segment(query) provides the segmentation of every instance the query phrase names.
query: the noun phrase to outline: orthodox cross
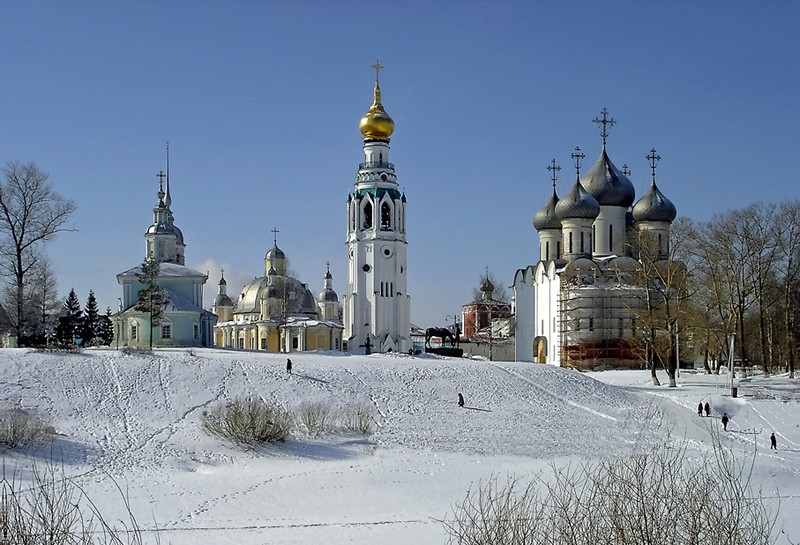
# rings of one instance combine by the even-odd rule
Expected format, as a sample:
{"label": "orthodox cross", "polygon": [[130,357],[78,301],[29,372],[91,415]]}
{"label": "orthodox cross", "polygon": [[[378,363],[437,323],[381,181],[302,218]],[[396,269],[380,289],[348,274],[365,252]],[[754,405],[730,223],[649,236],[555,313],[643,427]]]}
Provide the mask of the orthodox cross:
{"label": "orthodox cross", "polygon": [[608,129],[616,124],[616,122],[613,118],[609,118],[605,107],[601,112],[602,118],[596,117],[592,122],[602,125],[601,134],[603,146],[605,147],[608,134]]}
{"label": "orthodox cross", "polygon": [[277,233],[280,231],[276,229],[278,228],[272,227],[274,228],[270,231],[273,233],[273,241],[275,246],[277,246]]}
{"label": "orthodox cross", "polygon": [[662,158],[656,154],[656,149],[652,147],[650,154],[645,157],[650,161],[652,173],[653,183],[655,183],[655,173],[657,162]]}
{"label": "orthodox cross", "polygon": [[547,170],[551,171],[551,177],[553,184],[553,189],[555,194],[556,188],[557,172],[561,170],[561,167],[556,164],[556,160],[552,158],[551,165],[547,167]]}
{"label": "orthodox cross", "polygon": [[376,73],[376,83],[379,83],[379,72],[383,67],[384,66],[380,64],[379,59],[378,60],[377,57],[375,62],[371,67],[375,69]]}
{"label": "orthodox cross", "polygon": [[224,278],[224,268],[222,268],[221,271],[221,277]]}
{"label": "orthodox cross", "polygon": [[329,261],[327,262],[326,263],[327,272],[330,272],[330,262]]}
{"label": "orthodox cross", "polygon": [[622,174],[628,177],[631,175],[631,172],[627,164],[624,164],[622,168]]}
{"label": "orthodox cross", "polygon": [[581,159],[585,158],[585,154],[581,153],[580,147],[576,147],[574,152],[571,154],[571,158],[575,159],[576,168],[576,172],[578,177],[580,176],[580,163]]}
{"label": "orthodox cross", "polygon": [[163,183],[165,175],[162,169],[157,175],[157,176],[159,179],[159,184],[160,190],[163,190]]}

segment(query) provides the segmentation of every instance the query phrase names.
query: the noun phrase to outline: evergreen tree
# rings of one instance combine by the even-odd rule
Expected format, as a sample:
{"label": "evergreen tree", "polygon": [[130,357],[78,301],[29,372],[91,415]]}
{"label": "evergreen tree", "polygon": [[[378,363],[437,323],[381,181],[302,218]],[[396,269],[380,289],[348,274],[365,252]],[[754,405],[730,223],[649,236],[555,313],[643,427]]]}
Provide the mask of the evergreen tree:
{"label": "evergreen tree", "polygon": [[91,346],[95,344],[99,336],[99,332],[100,316],[96,298],[92,290],[90,290],[84,310],[84,316],[81,327],[82,346]]}
{"label": "evergreen tree", "polygon": [[56,331],[57,341],[63,346],[74,346],[76,337],[80,330],[82,319],[82,312],[79,300],[73,288],[71,290],[63,305],[62,313]]}
{"label": "evergreen tree", "polygon": [[164,294],[158,284],[158,278],[160,271],[160,266],[158,261],[151,255],[141,264],[141,272],[136,274],[138,280],[145,287],[138,291],[138,301],[134,308],[137,311],[149,315],[150,325],[149,346],[152,350],[153,336],[153,329],[160,325],[160,321],[163,316],[165,299]]}
{"label": "evergreen tree", "polygon": [[106,314],[100,318],[97,336],[98,336],[99,344],[103,346],[110,346],[114,338],[114,329],[113,322],[111,318],[111,308],[107,306]]}

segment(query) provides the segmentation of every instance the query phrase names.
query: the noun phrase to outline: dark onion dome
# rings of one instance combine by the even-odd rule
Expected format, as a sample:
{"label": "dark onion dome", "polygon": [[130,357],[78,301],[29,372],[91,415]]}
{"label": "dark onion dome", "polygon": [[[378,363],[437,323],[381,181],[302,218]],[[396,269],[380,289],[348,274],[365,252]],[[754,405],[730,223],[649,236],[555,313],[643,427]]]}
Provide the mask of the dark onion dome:
{"label": "dark onion dome", "polygon": [[322,303],[331,302],[338,302],[338,296],[334,290],[326,288],[318,294],[318,301]]}
{"label": "dark onion dome", "polygon": [[217,294],[217,295],[214,301],[214,307],[233,307],[233,302],[231,298],[226,294]]}
{"label": "dark onion dome", "polygon": [[604,147],[602,152],[597,161],[580,179],[582,185],[598,202],[602,206],[617,206],[628,208],[633,204],[635,197],[635,190],[631,181],[615,167],[609,158]]}
{"label": "dark onion dome", "polygon": [[487,275],[482,281],[480,285],[480,291],[485,292],[493,292],[494,288],[493,284],[488,277]]}
{"label": "dark onion dome", "polygon": [[562,197],[555,206],[555,213],[560,220],[578,218],[594,220],[599,214],[600,210],[600,206],[596,199],[586,191],[578,180],[571,189],[564,197]]}
{"label": "dark onion dome", "polygon": [[561,223],[556,214],[555,209],[559,199],[554,190],[552,196],[545,206],[534,215],[533,224],[536,230],[538,231],[550,229],[561,229]]}
{"label": "dark onion dome", "polygon": [[324,279],[327,280],[332,279],[332,276],[329,269],[328,269],[325,274]]}
{"label": "dark onion dome", "polygon": [[178,243],[183,244],[184,238],[181,230],[173,224],[167,223],[154,223],[147,229],[146,234],[167,235],[173,235]]}
{"label": "dark onion dome", "polygon": [[655,222],[673,222],[677,215],[675,205],[665,197],[658,188],[654,180],[649,189],[635,205],[632,210],[633,219],[638,222],[644,221]]}

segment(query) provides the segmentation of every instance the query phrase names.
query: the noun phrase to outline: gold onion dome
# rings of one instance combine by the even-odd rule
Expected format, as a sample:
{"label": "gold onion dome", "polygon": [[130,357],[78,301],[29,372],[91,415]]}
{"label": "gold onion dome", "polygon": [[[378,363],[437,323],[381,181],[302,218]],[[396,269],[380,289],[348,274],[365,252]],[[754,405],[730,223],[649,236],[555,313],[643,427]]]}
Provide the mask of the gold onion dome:
{"label": "gold onion dome", "polygon": [[370,139],[387,139],[392,135],[394,128],[394,122],[384,109],[381,103],[381,94],[379,85],[376,81],[374,89],[374,100],[369,110],[360,120],[360,130],[364,137]]}

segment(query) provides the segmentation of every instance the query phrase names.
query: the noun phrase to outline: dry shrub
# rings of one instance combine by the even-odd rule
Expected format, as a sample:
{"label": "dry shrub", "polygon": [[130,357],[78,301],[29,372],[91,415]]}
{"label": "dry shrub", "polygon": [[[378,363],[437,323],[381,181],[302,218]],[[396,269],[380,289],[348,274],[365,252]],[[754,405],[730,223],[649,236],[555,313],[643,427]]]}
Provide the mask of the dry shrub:
{"label": "dry shrub", "polygon": [[0,411],[0,445],[10,449],[38,444],[49,437],[48,431],[53,429],[49,419],[37,410],[28,410],[17,407]]}
{"label": "dry shrub", "polygon": [[330,405],[319,400],[314,402],[303,402],[298,409],[298,420],[306,429],[309,435],[316,435],[330,431],[334,425],[335,414]]}
{"label": "dry shrub", "polygon": [[279,407],[270,406],[265,401],[249,398],[237,398],[231,401],[219,403],[209,411],[203,413],[202,426],[205,431],[211,435],[227,440],[240,447],[246,447],[250,448],[267,442],[282,441],[294,430],[294,419],[291,413]]}
{"label": "dry shrub", "polygon": [[342,409],[340,413],[340,424],[344,430],[359,432],[366,435],[372,432],[374,422],[373,411],[372,407],[366,404],[358,404],[360,405],[349,406]]}
{"label": "dry shrub", "polygon": [[702,463],[688,459],[685,448],[662,444],[647,454],[616,458],[564,468],[553,467],[553,474],[549,478],[539,475],[525,485],[518,479],[510,479],[503,485],[494,477],[470,489],[464,501],[454,506],[452,519],[442,521],[448,533],[450,545],[537,545],[541,544],[576,545],[683,545],[709,543],[724,543],[730,545],[768,545],[775,542],[773,532],[776,517],[767,510],[760,495],[750,489],[751,467],[737,462],[714,436],[713,457]]}

